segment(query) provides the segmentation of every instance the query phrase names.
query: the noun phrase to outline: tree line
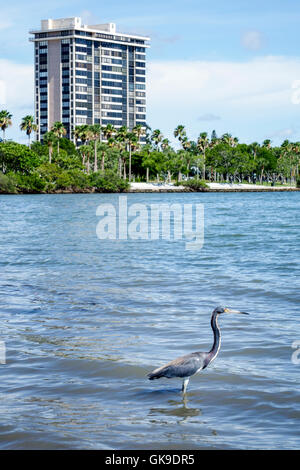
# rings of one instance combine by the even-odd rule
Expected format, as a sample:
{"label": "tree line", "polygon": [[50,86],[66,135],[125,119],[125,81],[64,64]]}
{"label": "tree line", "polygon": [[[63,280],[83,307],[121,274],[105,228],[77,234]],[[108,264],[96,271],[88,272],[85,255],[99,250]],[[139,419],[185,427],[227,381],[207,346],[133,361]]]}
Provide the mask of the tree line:
{"label": "tree line", "polygon": [[[43,135],[43,142],[32,142],[32,135],[37,129],[33,116],[25,116],[20,124],[20,129],[28,135],[28,146],[23,146],[32,154],[32,162],[38,160],[38,164],[32,163],[34,172],[41,164],[55,165],[58,171],[78,171],[89,177],[93,174],[105,174],[123,181],[153,181],[180,182],[191,179],[215,182],[241,182],[294,184],[299,176],[300,142],[291,142],[286,140],[279,146],[272,146],[271,140],[265,140],[260,144],[256,142],[249,144],[243,143],[228,133],[218,136],[214,130],[210,136],[205,132],[201,132],[196,140],[189,140],[185,126],[179,124],[174,130],[173,134],[179,145],[178,150],[173,147],[169,139],[165,138],[159,129],[152,129],[148,126],[137,125],[131,131],[125,126],[116,129],[111,123],[103,127],[99,124],[75,126],[73,136],[75,143],[66,138],[66,130],[62,122],[55,122],[50,131]],[[0,127],[3,133],[3,141],[0,145],[0,163],[3,175],[9,172],[24,173],[24,169],[11,166],[12,158],[8,151],[8,145],[14,143],[6,141],[6,129],[12,125],[12,116],[7,110],[0,111]],[[19,146],[13,150],[20,152]],[[7,150],[5,157],[5,145]]]}

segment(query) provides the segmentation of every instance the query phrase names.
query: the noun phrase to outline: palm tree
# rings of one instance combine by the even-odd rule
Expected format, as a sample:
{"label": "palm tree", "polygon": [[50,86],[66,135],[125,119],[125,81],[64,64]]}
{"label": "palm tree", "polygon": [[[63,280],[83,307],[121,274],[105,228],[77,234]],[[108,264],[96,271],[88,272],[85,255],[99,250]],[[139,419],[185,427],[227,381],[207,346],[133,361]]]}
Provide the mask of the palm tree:
{"label": "palm tree", "polygon": [[82,145],[80,148],[80,152],[82,156],[82,165],[85,165],[86,154],[87,146],[85,145],[87,141],[91,139],[91,133],[90,126],[84,124],[82,125],[76,126],[74,131],[73,132],[74,138],[75,136],[76,144],[77,144],[79,139],[81,141]]}
{"label": "palm tree", "polygon": [[266,148],[271,148],[271,140],[269,139],[267,139],[263,141],[262,146]]}
{"label": "palm tree", "polygon": [[113,135],[117,133],[116,128],[111,124],[107,124],[106,126],[102,128],[102,131],[104,136],[107,140],[111,138],[112,138]]}
{"label": "palm tree", "polygon": [[11,122],[12,115],[7,110],[3,110],[1,111],[0,112],[0,127],[3,133],[3,140],[5,143],[5,132],[8,127],[12,125],[12,120]]}
{"label": "palm tree", "polygon": [[[111,124],[107,124],[106,126],[102,127],[101,128],[102,133],[107,142],[111,142],[110,143],[111,148],[113,145],[111,140],[116,133],[117,135],[117,131],[115,127]],[[101,171],[104,171],[104,163],[105,153],[103,149],[102,156]]]}
{"label": "palm tree", "polygon": [[227,133],[226,133],[222,135],[221,140],[225,143],[232,147],[236,147],[236,146],[238,142],[238,138],[233,138],[231,134]]}
{"label": "palm tree", "polygon": [[296,179],[299,173],[299,159],[300,147],[300,143],[298,142],[297,142],[293,144],[293,149],[295,165],[295,171],[294,173],[296,177]]}
{"label": "palm tree", "polygon": [[34,122],[34,117],[30,115],[28,115],[23,118],[21,123],[20,126],[21,131],[25,131],[28,137],[29,141],[29,148],[31,148],[31,135],[32,131],[36,132],[38,127]]}
{"label": "palm tree", "polygon": [[55,121],[53,125],[51,129],[51,130],[57,138],[57,152],[59,155],[59,141],[65,134],[66,136],[66,130],[62,122],[58,121]]}
{"label": "palm tree", "polygon": [[85,145],[81,145],[79,148],[79,152],[82,156],[82,165],[85,166],[86,166],[86,171],[89,176],[90,172],[90,159],[91,155],[93,152],[93,147],[89,144]]}
{"label": "palm tree", "polygon": [[131,176],[132,158],[132,150],[135,150],[138,146],[138,139],[137,135],[133,132],[129,132],[127,135],[126,139],[128,144],[129,150],[129,182],[131,182]]}
{"label": "palm tree", "polygon": [[298,162],[299,144],[290,142],[286,139],[282,144],[281,146],[283,150],[283,153],[287,162],[288,162],[289,174],[291,183],[292,183],[293,177],[298,174]]}
{"label": "palm tree", "polygon": [[125,156],[125,154],[123,159],[122,157],[122,152],[124,152],[126,148],[127,141],[128,129],[126,126],[121,126],[118,130],[115,137],[115,147],[120,151],[119,162],[119,175],[121,178],[122,174],[122,161],[124,165],[124,172],[125,176],[124,179],[126,179],[126,161]]}
{"label": "palm tree", "polygon": [[76,145],[77,148],[78,144],[78,140],[81,140],[81,136],[83,129],[83,127],[86,127],[86,125],[77,125],[73,131],[73,135],[75,139]]}
{"label": "palm tree", "polygon": [[159,149],[159,145],[160,143],[163,139],[163,135],[159,129],[156,129],[152,132],[151,139],[155,146],[157,151]]}
{"label": "palm tree", "polygon": [[[174,137],[178,139],[183,149],[186,150],[190,147],[190,143],[188,139],[186,133],[185,128],[183,125],[179,125],[175,128],[174,133]],[[179,171],[178,177],[178,181],[180,181],[182,180],[182,176],[181,169]],[[181,158],[181,160],[183,160],[183,156],[180,152]]]}
{"label": "palm tree", "polygon": [[143,134],[144,136],[146,132],[144,126],[143,128],[142,124],[137,124],[134,128],[133,126],[132,132],[137,135],[138,140],[139,145],[140,143],[140,139]]}
{"label": "palm tree", "polygon": [[182,139],[182,146],[185,151],[188,151],[191,147],[191,143],[186,136]]}
{"label": "palm tree", "polygon": [[197,147],[200,151],[202,153],[203,159],[203,178],[205,181],[206,169],[206,150],[209,146],[210,144],[207,135],[209,135],[205,132],[201,132],[199,136],[197,142]]}
{"label": "palm tree", "polygon": [[161,143],[161,146],[162,150],[166,150],[170,147],[170,143],[169,139],[165,138],[164,138]]}
{"label": "palm tree", "polygon": [[49,161],[50,165],[52,163],[52,159],[53,147],[55,144],[57,140],[57,138],[53,132],[51,131],[47,132],[43,135],[43,143],[46,144],[47,144],[49,152]]}
{"label": "palm tree", "polygon": [[76,126],[74,133],[76,139],[76,135],[78,136],[77,139],[81,139],[80,140],[84,146],[85,145],[88,139],[90,134],[89,130],[89,126],[85,124],[78,126]]}
{"label": "palm tree", "polygon": [[174,131],[174,137],[178,139],[181,144],[183,140],[186,136],[186,134],[185,127],[182,125],[178,125]]}
{"label": "palm tree", "polygon": [[146,144],[152,145],[151,144],[151,137],[152,129],[146,122],[145,124],[145,140]]}
{"label": "palm tree", "polygon": [[[161,143],[161,147],[164,154],[166,154],[166,167],[167,165],[167,163],[171,161],[170,160],[169,154],[171,149],[170,147],[170,143],[169,139],[165,138],[164,138]],[[167,167],[167,181],[170,183],[171,181],[171,172],[169,167]]]}
{"label": "palm tree", "polygon": [[240,140],[236,137],[235,136],[232,140],[232,147],[236,147],[238,145],[239,141]]}
{"label": "palm tree", "polygon": [[97,151],[97,141],[100,140],[102,129],[101,125],[99,124],[89,125],[89,130],[91,134],[91,140],[95,141],[94,142],[94,172],[97,172],[98,170]]}
{"label": "palm tree", "polygon": [[253,155],[254,161],[256,158],[257,152],[260,146],[259,143],[255,142],[254,142],[250,144],[250,149]]}

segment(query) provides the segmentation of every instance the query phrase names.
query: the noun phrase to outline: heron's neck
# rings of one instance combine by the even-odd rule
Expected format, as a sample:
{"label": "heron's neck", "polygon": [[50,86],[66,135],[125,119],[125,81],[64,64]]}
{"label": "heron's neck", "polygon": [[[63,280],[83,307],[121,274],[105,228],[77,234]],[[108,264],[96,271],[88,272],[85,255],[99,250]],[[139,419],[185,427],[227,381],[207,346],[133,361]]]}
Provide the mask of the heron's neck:
{"label": "heron's neck", "polygon": [[209,362],[210,362],[215,359],[220,349],[221,343],[221,335],[219,327],[217,322],[217,318],[218,314],[214,312],[211,319],[211,325],[214,335],[214,342],[211,350],[209,351],[208,356]]}

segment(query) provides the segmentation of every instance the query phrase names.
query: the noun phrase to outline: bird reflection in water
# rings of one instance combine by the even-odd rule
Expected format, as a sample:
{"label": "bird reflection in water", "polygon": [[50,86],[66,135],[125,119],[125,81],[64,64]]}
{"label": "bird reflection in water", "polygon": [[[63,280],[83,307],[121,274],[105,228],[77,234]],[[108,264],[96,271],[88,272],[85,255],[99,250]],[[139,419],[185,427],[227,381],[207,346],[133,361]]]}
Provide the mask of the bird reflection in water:
{"label": "bird reflection in water", "polygon": [[150,415],[155,415],[159,414],[167,416],[171,416],[179,418],[179,422],[184,422],[190,418],[200,416],[202,415],[202,411],[200,408],[190,407],[188,405],[188,401],[186,395],[184,395],[181,400],[168,400],[168,404],[169,406],[165,408],[161,407],[157,408],[150,408]]}

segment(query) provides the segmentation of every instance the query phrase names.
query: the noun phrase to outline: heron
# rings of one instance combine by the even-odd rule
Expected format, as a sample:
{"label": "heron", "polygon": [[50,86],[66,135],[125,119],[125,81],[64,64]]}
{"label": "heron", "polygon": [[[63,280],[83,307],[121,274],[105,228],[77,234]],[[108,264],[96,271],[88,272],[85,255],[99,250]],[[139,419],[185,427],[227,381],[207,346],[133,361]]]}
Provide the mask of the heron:
{"label": "heron", "polygon": [[240,314],[249,315],[249,313],[240,311],[225,307],[220,306],[215,308],[211,317],[211,326],[214,336],[213,346],[209,352],[195,352],[179,357],[167,364],[154,370],[146,376],[151,380],[159,379],[163,377],[168,378],[173,378],[177,377],[183,379],[182,390],[183,395],[185,396],[190,377],[203,370],[216,358],[220,350],[221,344],[221,335],[218,323],[218,316],[222,314]]}

